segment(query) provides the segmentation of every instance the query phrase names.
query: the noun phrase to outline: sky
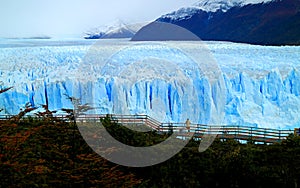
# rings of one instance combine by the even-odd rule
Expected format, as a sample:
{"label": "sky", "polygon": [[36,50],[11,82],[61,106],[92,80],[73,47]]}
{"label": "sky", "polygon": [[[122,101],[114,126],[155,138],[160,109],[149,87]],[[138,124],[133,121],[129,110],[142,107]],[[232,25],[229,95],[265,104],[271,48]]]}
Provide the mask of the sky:
{"label": "sky", "polygon": [[136,23],[148,21],[152,21],[164,14],[171,12],[180,8],[194,4],[198,0],[113,0],[0,0],[0,37],[22,37],[45,36],[55,37],[76,36],[82,36],[85,32],[94,28],[100,27],[105,25],[109,25],[117,20],[127,23]]}

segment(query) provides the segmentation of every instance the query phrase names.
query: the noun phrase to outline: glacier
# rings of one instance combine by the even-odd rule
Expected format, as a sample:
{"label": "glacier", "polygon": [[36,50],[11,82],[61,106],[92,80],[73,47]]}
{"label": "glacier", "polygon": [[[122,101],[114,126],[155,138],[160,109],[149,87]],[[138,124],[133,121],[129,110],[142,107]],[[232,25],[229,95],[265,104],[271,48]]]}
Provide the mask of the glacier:
{"label": "glacier", "polygon": [[[12,86],[15,88],[0,95],[0,109],[4,109],[0,114],[16,114],[28,102],[37,107],[46,103],[47,94],[50,110],[57,110],[64,108],[73,108],[73,104],[66,96],[80,97],[82,104],[88,104],[94,107],[93,113],[105,114],[109,113],[126,114],[147,114],[161,121],[170,122],[184,122],[186,118],[190,118],[193,123],[253,126],[269,128],[290,129],[300,126],[300,46],[264,46],[223,42],[204,42],[212,57],[219,67],[220,72],[211,64],[203,65],[207,70],[198,70],[193,58],[175,49],[164,48],[152,44],[137,51],[129,51],[133,48],[125,48],[134,43],[127,40],[102,40],[101,45],[101,50],[95,57],[91,52],[96,41],[72,40],[68,41],[12,40],[0,40],[0,89]],[[197,42],[173,42],[173,46],[179,46],[187,51],[197,55]],[[153,53],[149,58],[143,59],[142,55],[149,52]],[[133,58],[137,61],[133,64],[127,63]],[[141,42],[136,42],[138,48]]]}

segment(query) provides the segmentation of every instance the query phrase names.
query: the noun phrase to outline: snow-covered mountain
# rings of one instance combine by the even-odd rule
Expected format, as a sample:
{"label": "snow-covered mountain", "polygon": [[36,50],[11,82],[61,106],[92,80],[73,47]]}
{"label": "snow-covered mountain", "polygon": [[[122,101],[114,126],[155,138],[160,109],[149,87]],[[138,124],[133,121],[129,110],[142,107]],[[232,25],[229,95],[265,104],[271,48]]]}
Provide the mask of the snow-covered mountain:
{"label": "snow-covered mountain", "polygon": [[105,26],[100,28],[94,29],[93,30],[86,33],[86,36],[83,37],[86,39],[99,39],[118,38],[130,38],[141,28],[145,25],[148,23],[146,23],[126,24],[120,21],[117,21],[117,22],[109,26]]}
{"label": "snow-covered mountain", "polygon": [[[236,0],[226,1],[218,0],[206,1],[205,0],[199,2],[193,6],[180,9],[179,10],[162,16],[155,21],[174,24],[182,27],[192,32],[200,38],[204,40],[215,40],[228,41],[268,45],[296,45],[300,44],[300,0],[276,0],[272,1],[250,0]],[[147,27],[150,29],[155,30],[155,28]],[[151,23],[144,27],[144,28],[152,24]]]}
{"label": "snow-covered mountain", "polygon": [[266,3],[271,1],[273,0],[201,0],[194,4],[193,3],[193,7],[201,9],[207,12],[215,12],[219,10],[225,12],[231,8],[240,6],[238,7],[244,6],[250,4]]}
{"label": "snow-covered mountain", "polygon": [[250,4],[264,3],[272,1],[273,0],[201,0],[188,7],[184,7],[178,10],[168,14],[161,16],[161,19],[166,19],[179,20],[189,18],[193,16],[193,15],[201,10],[201,11],[210,12],[215,12],[220,11],[225,12],[233,7],[241,7]]}
{"label": "snow-covered mountain", "polygon": [[[47,94],[50,110],[58,110],[62,108],[73,108],[71,102],[65,95],[80,97],[83,104],[88,103],[95,107],[95,112],[100,114],[113,113],[127,113],[136,114],[147,113],[157,119],[166,121],[183,122],[188,116],[193,122],[208,123],[216,114],[213,109],[222,104],[218,100],[223,99],[225,103],[224,111],[225,115],[223,124],[234,125],[249,125],[263,127],[290,129],[300,126],[300,47],[289,46],[281,47],[252,45],[223,42],[208,42],[208,47],[222,70],[222,75],[224,79],[224,97],[216,97],[218,93],[206,78],[193,73],[193,67],[189,58],[184,58],[175,50],[171,50],[155,45],[137,50],[126,48],[127,51],[118,52],[133,42],[125,41],[108,40],[101,42],[101,50],[97,56],[85,56],[90,50],[90,45],[77,45],[75,41],[71,44],[55,46],[39,45],[31,47],[36,41],[30,42],[28,47],[0,47],[0,88],[15,87],[7,92],[0,94],[0,109],[6,109],[0,113],[8,113],[15,114],[28,102],[37,107],[44,104]],[[192,53],[199,55],[199,51],[194,49],[198,42],[174,42],[175,46],[182,45]],[[146,61],[139,61],[133,65],[128,62],[134,58],[143,57],[149,51],[153,52],[152,57]],[[164,62],[151,63],[158,54],[173,63],[178,63],[177,67]],[[134,76],[139,77],[145,76],[149,78],[141,82],[134,81]],[[117,51],[114,57],[114,61],[107,62],[106,57]],[[126,84],[123,78],[130,79],[133,83]],[[193,84],[192,86],[187,83],[189,79]],[[105,66],[99,66],[103,60]],[[157,116],[161,112],[163,117]],[[141,47],[137,45],[135,49]],[[160,101],[155,100],[158,97]]]}
{"label": "snow-covered mountain", "polygon": [[193,7],[203,10],[207,12],[215,12],[219,10],[225,12],[229,9],[235,6],[242,6],[245,2],[242,0],[201,0],[194,4]]}

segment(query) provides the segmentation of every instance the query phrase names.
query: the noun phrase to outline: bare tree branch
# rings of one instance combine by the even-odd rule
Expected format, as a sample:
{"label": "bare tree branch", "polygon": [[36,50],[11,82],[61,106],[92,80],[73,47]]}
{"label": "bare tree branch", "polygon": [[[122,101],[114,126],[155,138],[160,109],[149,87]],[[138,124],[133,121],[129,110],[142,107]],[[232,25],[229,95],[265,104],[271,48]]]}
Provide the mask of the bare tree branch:
{"label": "bare tree branch", "polygon": [[13,88],[14,87],[10,87],[8,88],[2,89],[0,90],[0,94],[5,92]]}

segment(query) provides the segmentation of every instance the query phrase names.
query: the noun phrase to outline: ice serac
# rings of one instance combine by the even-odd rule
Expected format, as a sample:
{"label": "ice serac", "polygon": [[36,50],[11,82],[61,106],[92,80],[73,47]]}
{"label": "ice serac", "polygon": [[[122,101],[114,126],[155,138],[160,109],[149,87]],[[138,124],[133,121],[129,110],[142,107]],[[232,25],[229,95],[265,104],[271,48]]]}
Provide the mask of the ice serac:
{"label": "ice serac", "polygon": [[[110,112],[120,114],[148,114],[157,118],[161,121],[168,122],[184,122],[188,117],[195,122],[208,123],[214,119],[212,115],[219,108],[223,106],[217,102],[211,102],[215,99],[213,95],[220,95],[217,89],[211,91],[210,85],[205,89],[209,94],[197,94],[204,86],[206,78],[204,72],[201,72],[197,63],[177,48],[171,48],[165,45],[151,42],[148,44],[137,44],[117,51],[101,66],[102,61],[99,62],[100,67],[96,68],[100,74],[106,81],[105,85],[107,98],[112,108]],[[95,67],[92,59],[91,67],[85,67],[78,72],[87,72]],[[200,114],[206,113],[201,104],[207,105],[208,115],[199,118]],[[86,83],[85,76],[78,80]],[[89,96],[77,96],[84,100]],[[97,106],[94,113],[98,113],[97,110],[101,106]],[[95,56],[92,52],[88,56],[94,57]],[[89,64],[90,57],[85,62]],[[104,54],[99,54],[102,58]],[[202,100],[197,100],[199,96]],[[85,91],[89,91],[88,87]],[[94,51],[99,52],[99,49]]]}
{"label": "ice serac", "polygon": [[[299,77],[294,76],[299,75],[299,71],[294,69],[288,75],[284,80],[278,69],[270,71],[263,79],[252,78],[243,72],[237,76],[230,79],[226,76],[225,77],[227,89],[226,122],[235,124],[257,126],[272,128],[288,128],[296,127],[300,125],[299,111],[300,99],[297,95],[297,91],[292,89],[300,82]],[[296,84],[291,87],[291,82]]]}
{"label": "ice serac", "polygon": [[[16,114],[28,102],[37,107],[46,103],[47,97],[50,110],[58,110],[62,108],[72,108],[73,106],[67,96],[81,97],[81,102],[95,107],[95,112],[100,114],[113,113],[142,114],[146,113],[157,119],[164,121],[183,122],[188,116],[193,122],[204,123],[213,123],[216,114],[225,113],[223,123],[229,125],[246,125],[275,128],[290,129],[300,126],[300,63],[300,47],[269,47],[230,43],[212,42],[207,44],[223,72],[222,76],[225,84],[224,93],[225,108],[223,112],[218,111],[222,98],[219,83],[215,81],[213,85],[200,73],[194,73],[192,64],[188,58],[182,59],[178,56],[174,56],[166,60],[158,60],[153,57],[129,65],[124,61],[108,62],[102,72],[96,66],[86,67],[88,71],[78,74],[78,70],[89,48],[88,46],[38,47],[6,48],[0,48],[0,85],[2,89],[13,85],[14,88],[0,95],[0,109],[4,109],[1,114]],[[130,60],[131,54],[127,52],[123,54],[116,54],[122,60]],[[168,57],[167,49],[157,50],[157,53],[164,53]],[[108,45],[104,54],[116,46]],[[186,44],[187,48],[195,42],[190,42]],[[116,67],[122,67],[119,71]]]}

